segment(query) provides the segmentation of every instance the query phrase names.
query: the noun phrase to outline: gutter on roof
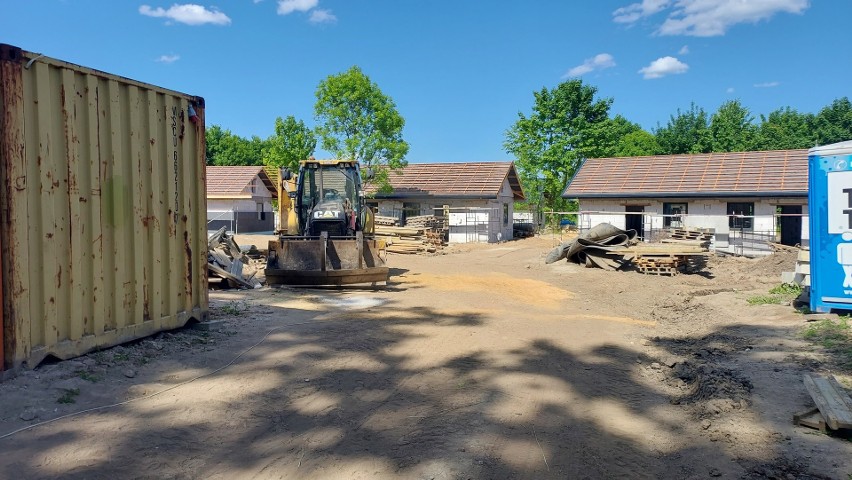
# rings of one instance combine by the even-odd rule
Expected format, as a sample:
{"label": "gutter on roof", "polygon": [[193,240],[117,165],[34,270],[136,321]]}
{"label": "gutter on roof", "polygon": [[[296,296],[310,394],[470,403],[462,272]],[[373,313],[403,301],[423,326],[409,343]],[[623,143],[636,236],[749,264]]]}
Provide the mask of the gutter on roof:
{"label": "gutter on roof", "polygon": [[757,192],[682,192],[678,193],[664,192],[636,193],[632,192],[616,193],[586,193],[575,195],[562,194],[562,198],[570,199],[599,198],[622,198],[626,199],[631,198],[725,198],[760,197],[789,198],[808,197],[808,191],[790,191],[776,192],[768,191]]}
{"label": "gutter on roof", "polygon": [[440,195],[418,194],[378,194],[373,198],[378,199],[387,199],[389,200],[403,198],[412,198],[435,199],[480,199],[489,200],[498,198],[498,195],[450,195],[444,194]]}

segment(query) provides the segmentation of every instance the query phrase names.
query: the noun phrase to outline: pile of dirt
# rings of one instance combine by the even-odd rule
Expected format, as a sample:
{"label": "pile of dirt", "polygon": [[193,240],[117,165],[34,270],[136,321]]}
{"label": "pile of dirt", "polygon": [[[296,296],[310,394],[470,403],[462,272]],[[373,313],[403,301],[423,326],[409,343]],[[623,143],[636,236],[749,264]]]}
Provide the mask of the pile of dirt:
{"label": "pile of dirt", "polygon": [[710,364],[696,364],[692,362],[684,362],[676,365],[672,370],[672,375],[689,386],[688,392],[684,396],[673,398],[673,403],[698,406],[702,416],[713,415],[740,409],[744,409],[749,406],[751,393],[753,386],[751,381],[738,372],[718,365]]}
{"label": "pile of dirt", "polygon": [[760,258],[735,257],[724,255],[711,256],[708,262],[708,269],[716,278],[727,278],[737,282],[744,281],[748,283],[752,281],[780,283],[782,272],[794,271],[799,250],[777,252]]}
{"label": "pile of dirt", "polygon": [[787,272],[794,271],[798,255],[798,250],[785,251],[777,252],[773,254],[756,260],[752,270],[752,274],[763,276],[780,278],[782,272]]}

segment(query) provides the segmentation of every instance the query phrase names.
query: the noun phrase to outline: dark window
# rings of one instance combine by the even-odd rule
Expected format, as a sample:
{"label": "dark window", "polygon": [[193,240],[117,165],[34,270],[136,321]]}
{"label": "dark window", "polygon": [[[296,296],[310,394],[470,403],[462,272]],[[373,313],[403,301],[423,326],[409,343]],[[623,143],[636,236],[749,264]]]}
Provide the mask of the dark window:
{"label": "dark window", "polygon": [[688,214],[688,205],[685,203],[663,203],[663,212],[664,216],[663,225],[666,228],[679,228],[683,227],[683,215]]}
{"label": "dark window", "polygon": [[727,214],[729,217],[729,227],[734,229],[753,230],[754,203],[748,202],[729,202],[727,205]]}
{"label": "dark window", "polygon": [[421,214],[421,208],[419,203],[415,203],[403,202],[403,225],[407,220],[408,218],[422,215]]}
{"label": "dark window", "polygon": [[503,213],[503,222],[504,226],[509,224],[509,205],[504,203],[503,208],[504,206]]}

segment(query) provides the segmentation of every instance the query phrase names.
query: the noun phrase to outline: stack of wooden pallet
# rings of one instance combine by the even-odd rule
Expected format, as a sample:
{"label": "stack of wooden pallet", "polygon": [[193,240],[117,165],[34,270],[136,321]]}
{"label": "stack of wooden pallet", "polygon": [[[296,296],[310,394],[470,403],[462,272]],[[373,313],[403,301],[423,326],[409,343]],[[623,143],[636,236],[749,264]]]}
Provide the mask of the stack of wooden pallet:
{"label": "stack of wooden pallet", "polygon": [[705,230],[685,229],[677,228],[670,230],[669,238],[661,240],[665,243],[675,243],[697,245],[707,248],[709,247],[714,234]]}
{"label": "stack of wooden pallet", "polygon": [[397,227],[376,225],[376,236],[386,241],[387,245],[386,251],[392,253],[412,254],[425,253],[435,253],[443,246],[442,233],[433,229],[421,228]]}
{"label": "stack of wooden pallet", "polygon": [[611,251],[610,254],[622,255],[624,260],[630,261],[639,271],[645,274],[666,275],[675,275],[684,271],[697,271],[704,267],[708,252],[707,248],[700,245],[674,244],[668,243],[659,243],[657,244],[640,244]]}
{"label": "stack of wooden pallet", "polygon": [[675,256],[652,255],[650,256],[638,256],[633,259],[633,263],[639,271],[645,274],[668,275],[675,275],[681,271],[687,270],[687,258],[683,256]]}

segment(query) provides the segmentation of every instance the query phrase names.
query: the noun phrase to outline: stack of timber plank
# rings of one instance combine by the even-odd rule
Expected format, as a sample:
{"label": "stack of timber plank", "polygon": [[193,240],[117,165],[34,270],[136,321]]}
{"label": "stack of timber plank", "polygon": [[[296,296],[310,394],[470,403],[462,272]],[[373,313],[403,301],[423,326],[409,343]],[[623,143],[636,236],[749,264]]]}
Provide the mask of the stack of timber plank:
{"label": "stack of timber plank", "polygon": [[425,215],[421,216],[409,217],[406,221],[406,227],[414,228],[437,229],[443,229],[446,225],[446,218],[433,215]]}
{"label": "stack of timber plank", "polygon": [[423,228],[399,227],[385,226],[377,225],[375,234],[379,238],[385,240],[387,244],[386,251],[390,253],[411,254],[419,254],[434,253],[440,250],[443,246],[443,234],[435,229]]}
{"label": "stack of timber plank", "polygon": [[711,242],[714,234],[706,230],[688,229],[676,228],[670,230],[669,237],[662,240],[665,243],[672,243],[690,245],[698,245],[705,248],[709,248]]}
{"label": "stack of timber plank", "polygon": [[374,218],[374,224],[377,226],[399,226],[399,220],[395,217],[375,215]]}
{"label": "stack of timber plank", "polygon": [[232,237],[226,234],[226,229],[223,227],[208,238],[208,275],[219,278],[233,288],[245,288],[252,289],[261,287],[260,281],[255,278],[257,270],[251,266],[251,261],[241,250]]}
{"label": "stack of timber plank", "polygon": [[612,254],[622,255],[625,260],[630,261],[642,274],[665,275],[675,275],[681,272],[690,271],[698,271],[706,265],[706,257],[710,251],[704,246],[695,244],[691,245],[680,243],[657,243],[655,244],[639,244],[627,248],[612,250]]}

